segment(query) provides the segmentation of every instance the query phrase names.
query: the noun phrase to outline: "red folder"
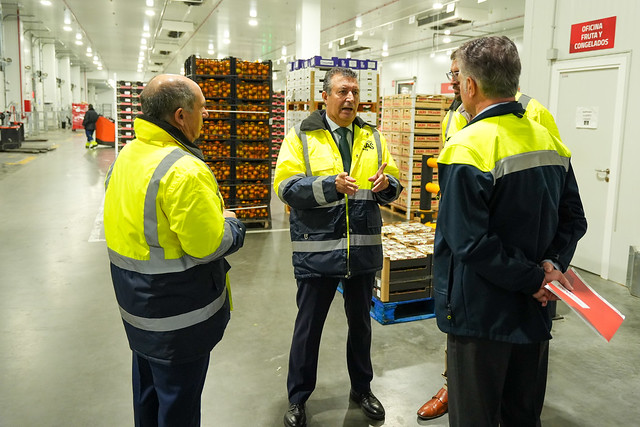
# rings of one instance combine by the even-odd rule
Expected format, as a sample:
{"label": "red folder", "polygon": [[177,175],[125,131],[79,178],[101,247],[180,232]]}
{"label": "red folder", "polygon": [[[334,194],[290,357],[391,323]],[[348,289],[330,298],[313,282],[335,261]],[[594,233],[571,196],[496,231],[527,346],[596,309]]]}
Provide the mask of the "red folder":
{"label": "red folder", "polygon": [[573,291],[569,291],[557,281],[549,282],[545,287],[551,291],[563,301],[600,335],[609,342],[620,326],[626,317],[590,287],[578,273],[571,267],[565,274],[565,275],[573,287]]}

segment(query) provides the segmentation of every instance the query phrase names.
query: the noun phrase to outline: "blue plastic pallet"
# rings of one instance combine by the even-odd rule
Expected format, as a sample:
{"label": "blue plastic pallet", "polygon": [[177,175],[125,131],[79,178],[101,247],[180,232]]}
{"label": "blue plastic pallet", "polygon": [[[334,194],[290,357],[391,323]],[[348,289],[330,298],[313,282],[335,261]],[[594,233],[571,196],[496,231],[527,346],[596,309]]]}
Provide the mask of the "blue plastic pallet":
{"label": "blue plastic pallet", "polygon": [[372,300],[372,306],[369,314],[382,325],[406,322],[431,318],[435,317],[434,302],[433,298],[425,298],[407,301],[383,303],[374,297]]}

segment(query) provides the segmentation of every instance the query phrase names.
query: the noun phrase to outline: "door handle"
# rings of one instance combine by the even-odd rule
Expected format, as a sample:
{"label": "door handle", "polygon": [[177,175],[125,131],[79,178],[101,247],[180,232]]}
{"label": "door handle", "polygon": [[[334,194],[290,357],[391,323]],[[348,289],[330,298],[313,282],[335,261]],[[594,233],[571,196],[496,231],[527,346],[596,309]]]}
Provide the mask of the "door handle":
{"label": "door handle", "polygon": [[609,168],[605,169],[595,169],[595,170],[598,174],[603,173],[605,174],[604,180],[605,182],[609,182],[609,178],[610,170]]}

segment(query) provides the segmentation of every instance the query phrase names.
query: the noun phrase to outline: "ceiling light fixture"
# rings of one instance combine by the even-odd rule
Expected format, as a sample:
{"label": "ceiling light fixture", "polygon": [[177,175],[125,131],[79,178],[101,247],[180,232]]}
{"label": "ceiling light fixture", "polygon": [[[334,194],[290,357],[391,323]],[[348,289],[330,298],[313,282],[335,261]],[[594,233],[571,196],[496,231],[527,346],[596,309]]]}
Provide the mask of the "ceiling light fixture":
{"label": "ceiling light fixture", "polygon": [[258,25],[258,21],[255,19],[249,19],[248,23],[249,23],[250,26],[256,26]]}
{"label": "ceiling light fixture", "polygon": [[154,0],[146,0],[146,6],[149,7],[153,7],[154,5]]}
{"label": "ceiling light fixture", "polygon": [[328,49],[332,49],[333,47],[333,41],[330,41],[328,45]]}
{"label": "ceiling light fixture", "polygon": [[64,31],[68,32],[72,31],[72,27],[68,26],[64,26],[63,29]]}
{"label": "ceiling light fixture", "polygon": [[77,40],[76,39],[75,44],[80,46],[84,44],[83,43],[82,40]]}
{"label": "ceiling light fixture", "polygon": [[444,42],[442,43],[449,43],[451,42],[451,38],[449,37],[444,37],[442,41]]}
{"label": "ceiling light fixture", "polygon": [[286,56],[287,54],[287,50],[286,46],[283,45],[281,51],[282,56]]}
{"label": "ceiling light fixture", "polygon": [[415,15],[411,15],[409,18],[409,24],[414,24],[415,22]]}
{"label": "ceiling light fixture", "polygon": [[78,32],[77,34],[76,32],[76,38],[77,40],[81,40],[82,38],[82,34]]}
{"label": "ceiling light fixture", "polygon": [[448,29],[446,29],[445,31],[444,29],[444,34],[446,35],[450,35],[451,33],[452,32]]}
{"label": "ceiling light fixture", "polygon": [[147,9],[145,12],[146,15],[151,17],[155,15],[155,11],[150,9]]}
{"label": "ceiling light fixture", "polygon": [[389,56],[389,52],[387,51],[382,51],[381,56],[383,57],[387,57]]}
{"label": "ceiling light fixture", "polygon": [[443,4],[438,2],[437,2],[433,4],[433,9],[439,10],[443,8]]}
{"label": "ceiling light fixture", "polygon": [[357,28],[361,28],[362,26],[362,18],[359,16],[358,16],[355,21],[355,25]]}
{"label": "ceiling light fixture", "polygon": [[45,6],[51,6],[51,4],[52,4],[50,0],[41,0],[40,3]]}
{"label": "ceiling light fixture", "polygon": [[255,18],[257,17],[257,11],[253,8],[252,8],[249,13],[250,17]]}

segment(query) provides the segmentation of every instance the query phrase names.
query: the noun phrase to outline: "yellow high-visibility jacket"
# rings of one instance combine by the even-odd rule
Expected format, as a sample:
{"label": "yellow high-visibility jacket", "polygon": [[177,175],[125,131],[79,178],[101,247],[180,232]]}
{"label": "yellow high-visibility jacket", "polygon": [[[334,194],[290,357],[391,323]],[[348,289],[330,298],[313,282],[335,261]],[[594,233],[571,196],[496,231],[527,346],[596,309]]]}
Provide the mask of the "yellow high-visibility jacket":
{"label": "yellow high-visibility jacket", "polygon": [[[290,220],[290,232],[292,241],[294,273],[297,278],[322,277],[346,277],[378,271],[382,268],[381,228],[382,224],[379,204],[388,204],[398,197],[402,189],[398,176],[398,169],[387,148],[385,139],[375,128],[356,117],[353,123],[354,135],[350,176],[356,179],[359,189],[353,197],[336,192],[335,179],[344,170],[341,156],[324,116],[327,112],[318,110],[314,112],[300,124],[299,129],[292,128],[283,142],[279,154],[274,177],[274,190],[282,201],[291,207]],[[383,162],[388,163],[385,172],[389,180],[389,187],[383,191],[374,193],[368,178],[374,176]]]}
{"label": "yellow high-visibility jacket", "polygon": [[199,156],[199,150],[177,129],[163,121],[141,116],[134,121],[136,139],[125,146],[110,169],[105,181],[104,226],[115,292],[131,348],[145,357],[170,363],[186,361],[207,354],[221,338],[229,317],[229,304],[226,287],[226,273],[230,267],[223,257],[241,248],[246,227],[236,218],[223,218],[223,202],[213,173]]}
{"label": "yellow high-visibility jacket", "polygon": [[[521,93],[517,92],[515,98],[522,105],[525,110],[525,115],[529,118],[539,123],[549,130],[552,135],[561,140],[558,128],[552,115],[540,102],[535,99]],[[469,120],[460,112],[464,105],[461,104],[455,108],[455,111],[449,110],[445,116],[442,123],[442,128],[443,144],[446,145],[448,140],[458,131],[466,126]],[[451,117],[453,117],[451,124],[448,123]]]}

